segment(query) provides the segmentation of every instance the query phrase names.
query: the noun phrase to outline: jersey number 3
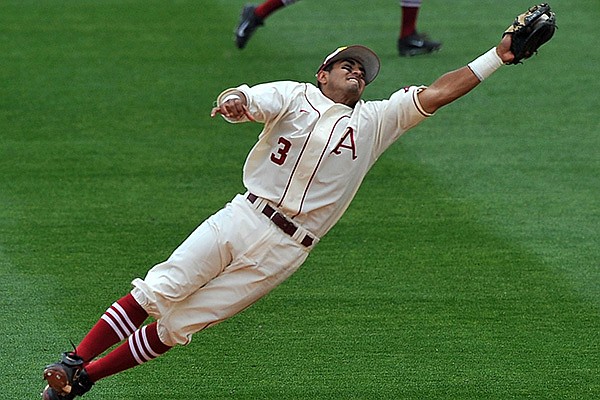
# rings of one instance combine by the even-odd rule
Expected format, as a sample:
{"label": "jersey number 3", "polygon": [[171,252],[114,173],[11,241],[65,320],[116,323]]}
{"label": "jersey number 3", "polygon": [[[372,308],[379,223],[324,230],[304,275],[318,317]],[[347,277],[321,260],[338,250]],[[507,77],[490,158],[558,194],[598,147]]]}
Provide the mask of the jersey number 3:
{"label": "jersey number 3", "polygon": [[270,158],[272,162],[278,165],[283,165],[287,157],[287,155],[291,147],[291,142],[283,137],[279,137],[278,143],[280,146],[277,151],[277,153],[272,153]]}

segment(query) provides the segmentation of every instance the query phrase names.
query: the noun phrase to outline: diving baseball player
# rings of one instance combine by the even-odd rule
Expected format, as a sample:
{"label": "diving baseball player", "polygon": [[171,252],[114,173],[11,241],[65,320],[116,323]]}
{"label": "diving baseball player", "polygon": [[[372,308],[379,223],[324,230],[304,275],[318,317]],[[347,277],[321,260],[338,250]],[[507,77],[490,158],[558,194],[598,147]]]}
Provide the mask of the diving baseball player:
{"label": "diving baseball player", "polygon": [[[498,45],[465,66],[443,75],[429,86],[410,86],[397,91],[388,99],[377,101],[360,100],[365,87],[375,79],[380,69],[380,61],[374,51],[359,45],[339,48],[326,57],[317,70],[315,84],[284,81],[228,89],[219,95],[211,116],[221,115],[230,123],[254,121],[264,126],[244,165],[243,181],[247,191],[237,195],[222,209],[203,222],[166,260],[150,269],[144,279],[134,279],[132,291],[111,305],[73,351],[64,353],[60,361],[45,367],[43,377],[48,382],[42,397],[47,400],[72,399],[85,393],[99,380],[154,359],[175,346],[189,344],[193,334],[233,316],[251,305],[271,291],[298,269],[318,242],[340,218],[356,193],[367,172],[385,150],[404,133],[431,115],[441,107],[468,93],[503,64],[516,61],[511,46],[514,34],[506,34]],[[116,343],[122,343],[103,357],[97,357]],[[155,321],[142,325],[149,315]]]}

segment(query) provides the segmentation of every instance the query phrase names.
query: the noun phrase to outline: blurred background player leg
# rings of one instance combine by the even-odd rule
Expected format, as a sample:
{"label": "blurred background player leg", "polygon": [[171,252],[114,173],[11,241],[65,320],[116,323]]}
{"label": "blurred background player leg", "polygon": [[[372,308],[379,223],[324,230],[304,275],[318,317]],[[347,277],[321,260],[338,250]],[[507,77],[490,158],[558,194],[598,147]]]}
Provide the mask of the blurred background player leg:
{"label": "blurred background player leg", "polygon": [[236,44],[239,49],[243,49],[246,45],[248,41],[252,36],[256,29],[264,24],[264,20],[272,13],[281,8],[295,3],[298,0],[267,0],[258,5],[248,4],[243,7],[239,23],[235,30],[235,36]]}
{"label": "blurred background player leg", "polygon": [[400,56],[412,56],[431,53],[440,49],[442,44],[439,42],[430,40],[426,34],[417,32],[416,26],[417,26],[418,15],[421,5],[422,0],[400,0],[401,12],[401,16],[399,37],[397,45]]}
{"label": "blurred background player leg", "polygon": [[[417,32],[416,28],[418,16],[421,5],[421,0],[401,0],[400,3],[401,8],[400,29],[397,45],[400,56],[412,56],[422,54],[427,54],[440,49],[442,43],[428,39],[426,34]],[[243,49],[258,27],[264,25],[264,20],[275,11],[281,8],[293,4],[299,0],[267,0],[258,5],[250,4],[245,5],[242,10],[239,22],[235,29],[235,38],[236,44],[239,49]]]}

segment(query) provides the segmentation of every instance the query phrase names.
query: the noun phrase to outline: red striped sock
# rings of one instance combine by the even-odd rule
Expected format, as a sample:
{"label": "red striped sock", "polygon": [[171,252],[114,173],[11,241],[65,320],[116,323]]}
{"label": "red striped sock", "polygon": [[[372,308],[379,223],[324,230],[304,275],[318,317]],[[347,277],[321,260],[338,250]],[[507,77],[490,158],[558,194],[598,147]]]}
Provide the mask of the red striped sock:
{"label": "red striped sock", "polygon": [[148,316],[147,312],[138,304],[130,293],[111,305],[76,348],[76,354],[83,358],[87,362],[91,360],[115,344],[125,339],[130,335],[145,321]]}
{"label": "red striped sock", "polygon": [[106,377],[134,367],[151,360],[167,352],[171,347],[166,345],[159,340],[156,321],[137,330],[122,344],[105,356],[89,364],[86,368],[90,381],[95,382]]}

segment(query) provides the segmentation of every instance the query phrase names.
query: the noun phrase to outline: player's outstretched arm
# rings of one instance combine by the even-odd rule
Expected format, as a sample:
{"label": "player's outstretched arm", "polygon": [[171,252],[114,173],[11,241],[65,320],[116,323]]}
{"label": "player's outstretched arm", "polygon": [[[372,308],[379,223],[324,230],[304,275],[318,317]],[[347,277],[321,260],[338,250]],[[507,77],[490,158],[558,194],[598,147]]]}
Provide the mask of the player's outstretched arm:
{"label": "player's outstretched arm", "polygon": [[547,2],[531,7],[525,12],[517,16],[509,27],[504,31],[502,39],[499,44],[464,67],[446,74],[441,77],[418,95],[423,108],[430,113],[466,94],[500,67],[505,64],[517,64],[537,53],[539,47],[550,40],[553,36],[556,29],[556,17]]}
{"label": "player's outstretched arm", "polygon": [[427,88],[420,92],[418,96],[420,102],[425,111],[433,113],[444,105],[448,104],[470,92],[475,87],[486,77],[502,65],[511,61],[514,57],[510,49],[511,37],[507,35],[501,41],[498,45],[468,65],[443,75],[435,81]]}

